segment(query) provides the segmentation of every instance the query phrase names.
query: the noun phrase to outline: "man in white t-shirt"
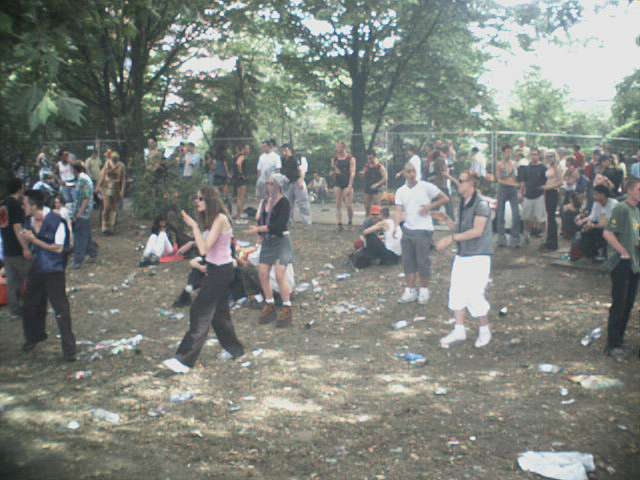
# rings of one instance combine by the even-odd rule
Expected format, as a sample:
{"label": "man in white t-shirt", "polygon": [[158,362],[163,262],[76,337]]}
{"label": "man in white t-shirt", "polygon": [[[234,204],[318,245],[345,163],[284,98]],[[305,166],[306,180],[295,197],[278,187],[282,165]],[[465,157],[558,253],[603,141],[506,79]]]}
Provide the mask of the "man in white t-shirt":
{"label": "man in white t-shirt", "polygon": [[[419,180],[419,173],[412,162],[407,162],[403,171],[406,183],[396,191],[395,198],[398,218],[405,221],[401,223],[403,233],[401,242],[402,250],[402,262],[407,284],[403,294],[397,302],[402,303],[408,303],[416,301],[421,304],[427,304],[429,297],[428,285],[431,275],[431,249],[434,226],[430,211],[435,211],[449,202],[449,198],[439,189],[431,183]],[[420,289],[415,288],[419,277]]]}
{"label": "man in white t-shirt", "polygon": [[272,150],[274,146],[271,140],[264,140],[261,146],[261,154],[259,157],[257,167],[257,172],[258,176],[256,184],[256,197],[258,200],[263,199],[266,195],[266,183],[269,177],[274,173],[279,172],[282,166],[280,156]]}
{"label": "man in white t-shirt", "polygon": [[196,148],[194,142],[188,142],[187,145],[187,149],[186,153],[184,157],[184,164],[183,177],[190,178],[193,176],[194,171],[199,167],[200,163],[200,155],[196,152]]}
{"label": "man in white t-shirt", "polygon": [[65,203],[65,204],[73,203],[73,193],[75,178],[75,174],[73,171],[72,163],[70,160],[70,154],[68,151],[60,150],[59,155],[59,160],[56,165],[56,172],[61,182],[61,190]]}

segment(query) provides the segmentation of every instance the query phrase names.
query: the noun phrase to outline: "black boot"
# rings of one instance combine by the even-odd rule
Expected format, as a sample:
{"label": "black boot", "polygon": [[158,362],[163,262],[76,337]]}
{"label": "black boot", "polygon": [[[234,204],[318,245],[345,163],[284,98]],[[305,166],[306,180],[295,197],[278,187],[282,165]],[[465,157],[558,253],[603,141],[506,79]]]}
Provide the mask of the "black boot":
{"label": "black boot", "polygon": [[173,303],[172,308],[180,308],[190,306],[192,301],[191,296],[189,293],[184,290],[183,290],[177,300]]}

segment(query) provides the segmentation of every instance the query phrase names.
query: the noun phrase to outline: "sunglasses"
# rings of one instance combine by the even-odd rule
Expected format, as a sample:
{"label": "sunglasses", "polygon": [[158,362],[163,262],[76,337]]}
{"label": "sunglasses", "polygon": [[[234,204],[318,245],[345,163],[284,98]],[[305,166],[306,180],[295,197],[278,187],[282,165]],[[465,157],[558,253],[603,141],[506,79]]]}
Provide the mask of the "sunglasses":
{"label": "sunglasses", "polygon": [[195,196],[193,197],[194,201],[204,201],[204,197],[200,196]]}
{"label": "sunglasses", "polygon": [[470,180],[469,178],[465,178],[459,177],[458,180],[459,184],[460,183],[468,182]]}

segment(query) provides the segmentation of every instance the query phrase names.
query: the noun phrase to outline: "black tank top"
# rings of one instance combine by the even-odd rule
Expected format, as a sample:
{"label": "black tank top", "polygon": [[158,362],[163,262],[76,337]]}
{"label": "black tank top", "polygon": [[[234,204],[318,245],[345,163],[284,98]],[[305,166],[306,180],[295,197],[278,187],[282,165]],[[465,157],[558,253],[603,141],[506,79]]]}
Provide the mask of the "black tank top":
{"label": "black tank top", "polygon": [[232,169],[233,177],[238,178],[243,178],[244,176],[244,172],[241,172],[238,165],[238,159],[243,155],[239,154],[241,155],[236,155],[233,162]]}
{"label": "black tank top", "polygon": [[289,157],[282,159],[282,173],[288,178],[290,182],[295,182],[300,178],[299,165],[297,158],[294,156]]}
{"label": "black tank top", "polygon": [[344,159],[341,159],[335,158],[335,164],[337,168],[339,171],[339,176],[349,178],[350,174],[350,162],[351,158],[352,157],[348,156]]}
{"label": "black tank top", "polygon": [[379,163],[377,165],[371,165],[367,164],[365,168],[365,185],[368,189],[374,184],[380,182],[382,179],[381,166],[383,165]]}

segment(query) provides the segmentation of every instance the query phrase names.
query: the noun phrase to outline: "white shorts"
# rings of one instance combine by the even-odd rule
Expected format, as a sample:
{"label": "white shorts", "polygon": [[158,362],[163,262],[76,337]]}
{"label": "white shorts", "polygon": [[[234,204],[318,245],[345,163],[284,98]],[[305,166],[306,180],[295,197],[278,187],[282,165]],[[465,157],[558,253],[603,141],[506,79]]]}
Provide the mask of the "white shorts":
{"label": "white shorts", "polygon": [[544,198],[544,195],[542,195],[534,199],[524,198],[523,202],[522,211],[522,221],[542,223],[546,222],[547,215],[546,214],[546,210]]}
{"label": "white shorts", "polygon": [[490,306],[485,296],[486,289],[490,275],[491,257],[487,255],[476,255],[467,257],[455,256],[451,276],[451,280],[449,294],[449,308],[452,310],[462,310],[466,308],[472,317],[476,318],[485,316],[489,313]]}

